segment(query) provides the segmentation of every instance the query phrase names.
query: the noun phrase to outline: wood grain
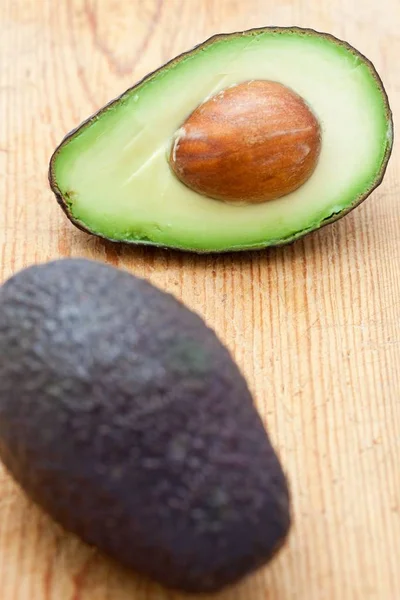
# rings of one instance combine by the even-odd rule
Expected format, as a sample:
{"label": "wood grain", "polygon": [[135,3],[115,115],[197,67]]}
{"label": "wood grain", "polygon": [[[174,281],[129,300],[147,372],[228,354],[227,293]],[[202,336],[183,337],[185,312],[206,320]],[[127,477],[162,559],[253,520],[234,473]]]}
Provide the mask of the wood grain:
{"label": "wood grain", "polygon": [[[399,204],[400,156],[396,149],[385,182],[370,200],[343,220],[288,248],[235,256],[199,257],[159,250],[126,248],[99,241],[74,229],[63,216],[47,186],[47,163],[52,150],[69,129],[164,61],[215,33],[271,24],[311,26],[349,40],[373,60],[385,81],[395,114],[400,110],[400,5],[397,0],[335,0],[218,0],[0,0],[0,281],[22,267],[59,256],[83,256],[105,260],[147,278],[178,296],[206,318],[232,351],[248,379],[291,481],[295,521],[290,542],[272,566],[218,597],[223,600],[397,600],[400,596],[400,212]],[[8,600],[180,600],[180,595],[165,591],[116,566],[59,529],[30,503],[2,470],[0,484],[0,598]]]}

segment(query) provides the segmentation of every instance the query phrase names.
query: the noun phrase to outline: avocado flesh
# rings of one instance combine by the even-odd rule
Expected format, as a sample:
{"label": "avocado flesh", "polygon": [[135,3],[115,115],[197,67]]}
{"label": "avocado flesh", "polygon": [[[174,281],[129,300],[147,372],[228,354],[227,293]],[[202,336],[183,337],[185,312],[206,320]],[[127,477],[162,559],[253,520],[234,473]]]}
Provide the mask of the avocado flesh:
{"label": "avocado flesh", "polygon": [[225,348],[201,319],[172,297],[144,281],[110,266],[85,260],[69,259],[32,267],[17,274],[0,288],[0,459],[28,494],[60,524],[122,563],[170,587],[196,592],[217,590],[237,580],[267,562],[284,542],[290,526],[289,495],[286,479],[242,375]]}
{"label": "avocado flesh", "polygon": [[[243,33],[216,37],[158,70],[98,113],[65,139],[52,158],[50,173],[51,185],[70,218],[81,228],[112,240],[159,245],[197,251],[222,251],[261,247],[289,242],[344,214],[360,202],[380,183],[389,157],[392,141],[392,124],[388,102],[381,83],[371,63],[351,47],[327,35],[295,28],[254,30]],[[232,205],[208,198],[190,190],[175,177],[167,161],[174,134],[195,108],[209,97],[229,86],[252,79],[263,79],[277,81],[291,88],[305,100],[319,119],[322,131],[321,155],[315,172],[301,188],[282,198],[259,205]]]}

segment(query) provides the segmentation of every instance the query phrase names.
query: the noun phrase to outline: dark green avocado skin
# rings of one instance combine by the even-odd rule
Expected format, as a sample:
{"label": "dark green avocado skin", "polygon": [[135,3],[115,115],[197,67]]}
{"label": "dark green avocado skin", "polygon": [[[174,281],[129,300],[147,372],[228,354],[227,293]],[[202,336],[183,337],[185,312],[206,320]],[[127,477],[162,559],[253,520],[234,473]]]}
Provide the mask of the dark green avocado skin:
{"label": "dark green avocado skin", "polygon": [[226,349],[201,319],[173,298],[146,282],[107,265],[79,259],[67,259],[25,269],[0,287],[0,456],[9,471],[30,497],[59,523],[111,557],[165,585],[190,592],[209,592],[219,590],[267,562],[284,542],[290,526],[289,495],[286,479],[256,410],[246,383]]}

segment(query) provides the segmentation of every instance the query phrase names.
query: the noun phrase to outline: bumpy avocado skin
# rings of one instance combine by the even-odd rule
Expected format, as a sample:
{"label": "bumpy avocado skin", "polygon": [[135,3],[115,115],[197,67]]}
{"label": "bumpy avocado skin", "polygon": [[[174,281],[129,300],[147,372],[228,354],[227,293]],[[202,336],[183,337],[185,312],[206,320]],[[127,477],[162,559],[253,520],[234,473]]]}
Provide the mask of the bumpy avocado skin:
{"label": "bumpy avocado skin", "polygon": [[119,561],[165,585],[191,592],[212,592],[234,582],[268,561],[285,540],[290,524],[289,497],[286,479],[259,417],[246,384],[228,352],[201,319],[174,299],[146,282],[107,265],[79,259],[69,259],[32,267],[19,273],[0,288],[0,456],[12,475],[32,498],[66,528]]}

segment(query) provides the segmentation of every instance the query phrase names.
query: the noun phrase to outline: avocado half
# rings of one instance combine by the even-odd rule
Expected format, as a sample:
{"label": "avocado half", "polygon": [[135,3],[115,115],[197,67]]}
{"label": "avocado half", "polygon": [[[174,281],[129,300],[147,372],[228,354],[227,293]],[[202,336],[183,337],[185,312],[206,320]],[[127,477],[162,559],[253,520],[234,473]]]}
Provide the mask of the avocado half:
{"label": "avocado half", "polygon": [[[347,43],[332,36],[309,29],[272,27],[215,36],[190,51],[179,56],[145,78],[91,117],[64,139],[51,158],[49,177],[51,187],[68,218],[82,230],[113,241],[160,246],[198,252],[217,252],[252,249],[289,243],[343,216],[363,201],[382,181],[392,149],[393,129],[391,110],[382,82],[371,62]],[[321,130],[321,150],[315,171],[299,189],[282,197],[255,205],[221,202],[190,189],[177,178],[168,162],[174,137],[190,114],[210,97],[234,85],[251,80],[267,80],[281,83],[300,95],[318,118]]]}

